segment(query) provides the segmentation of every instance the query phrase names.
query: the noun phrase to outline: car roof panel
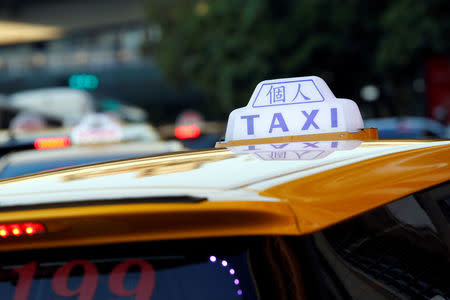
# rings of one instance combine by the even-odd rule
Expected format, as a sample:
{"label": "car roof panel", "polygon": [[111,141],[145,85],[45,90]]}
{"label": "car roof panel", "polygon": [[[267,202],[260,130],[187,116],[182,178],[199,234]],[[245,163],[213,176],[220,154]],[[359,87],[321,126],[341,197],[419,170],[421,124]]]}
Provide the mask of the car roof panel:
{"label": "car roof panel", "polygon": [[[47,224],[53,235],[31,246],[21,242],[10,242],[11,248],[91,244],[97,243],[180,238],[270,234],[297,235],[311,233],[407,195],[447,181],[450,177],[450,141],[380,141],[364,142],[358,148],[314,161],[262,161],[251,155],[235,154],[226,149],[213,149],[170,154],[152,157],[119,161],[19,177],[0,181],[1,192],[0,222],[41,221]],[[169,203],[125,204],[127,199],[179,196],[207,198],[201,203]],[[68,203],[79,200],[81,205],[76,207],[40,208],[23,210],[20,205],[30,205],[46,203]],[[126,231],[108,235],[104,231],[109,226],[114,228],[118,224],[131,224]],[[136,230],[139,222],[149,219],[158,220],[162,223],[148,221],[148,229]],[[97,201],[97,206],[84,206],[82,201]],[[60,227],[70,228],[65,237],[59,233]],[[91,234],[90,229],[101,224],[97,231]],[[117,205],[112,205],[110,201],[101,201],[118,199]],[[81,226],[78,233],[72,231]]]}

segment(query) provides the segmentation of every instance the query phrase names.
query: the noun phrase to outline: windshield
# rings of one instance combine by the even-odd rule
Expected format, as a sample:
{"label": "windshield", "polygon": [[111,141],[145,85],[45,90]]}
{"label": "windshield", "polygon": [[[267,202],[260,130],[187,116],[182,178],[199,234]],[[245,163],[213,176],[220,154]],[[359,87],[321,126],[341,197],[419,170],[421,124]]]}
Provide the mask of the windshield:
{"label": "windshield", "polygon": [[13,253],[3,258],[3,264],[0,269],[0,291],[4,300],[16,299],[25,300],[69,299],[95,300],[106,299],[135,300],[182,299],[256,299],[255,292],[249,266],[246,247],[221,243],[209,245],[206,251],[204,242],[192,243],[188,246],[178,243],[155,243],[124,245],[105,248],[105,247],[69,249],[28,253]]}

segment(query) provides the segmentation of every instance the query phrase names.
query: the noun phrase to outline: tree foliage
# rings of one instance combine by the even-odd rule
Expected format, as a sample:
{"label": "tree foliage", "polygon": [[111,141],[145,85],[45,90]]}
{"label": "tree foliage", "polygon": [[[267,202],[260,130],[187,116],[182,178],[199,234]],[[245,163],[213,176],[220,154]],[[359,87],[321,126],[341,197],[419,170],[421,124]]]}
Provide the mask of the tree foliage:
{"label": "tree foliage", "polygon": [[235,108],[246,104],[256,84],[263,79],[315,74],[323,77],[341,92],[351,96],[361,85],[384,77],[395,78],[422,64],[428,55],[448,53],[450,45],[446,40],[450,35],[449,28],[450,22],[444,13],[450,11],[447,0],[400,0],[396,1],[382,0],[376,1],[336,0],[148,0],[147,5],[150,21],[161,25],[163,33],[161,42],[149,50],[156,58],[169,80],[182,86],[189,82],[204,92],[212,111],[228,112]]}

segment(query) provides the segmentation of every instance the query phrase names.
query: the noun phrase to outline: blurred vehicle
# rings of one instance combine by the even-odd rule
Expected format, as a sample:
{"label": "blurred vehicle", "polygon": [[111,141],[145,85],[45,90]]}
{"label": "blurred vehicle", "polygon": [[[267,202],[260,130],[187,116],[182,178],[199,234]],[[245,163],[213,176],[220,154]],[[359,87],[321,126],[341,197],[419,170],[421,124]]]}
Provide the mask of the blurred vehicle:
{"label": "blurred vehicle", "polygon": [[187,148],[192,149],[201,149],[210,148],[214,146],[217,141],[223,138],[226,126],[225,122],[220,122],[204,121],[201,126],[196,127],[195,125],[179,125],[175,124],[171,125],[165,125],[158,127],[158,131],[162,138],[167,139],[176,139],[183,143]]}
{"label": "blurred vehicle", "polygon": [[36,131],[26,132],[21,135],[17,135],[0,145],[0,178],[5,178],[44,171],[52,169],[130,158],[184,150],[183,145],[177,141],[165,141],[161,140],[155,129],[150,124],[123,124],[106,114],[92,114],[84,117],[78,125],[73,128],[64,128],[50,129],[43,131]]}
{"label": "blurred vehicle", "polygon": [[62,124],[66,126],[76,124],[85,114],[95,112],[95,107],[93,97],[87,92],[82,90],[67,88],[69,87],[55,87],[53,88],[47,88],[23,91],[14,93],[9,96],[9,105],[16,109],[34,113],[50,118],[60,120]]}
{"label": "blurred vehicle", "polygon": [[351,99],[337,99],[321,78],[305,77],[262,81],[256,88],[247,106],[235,110],[230,114],[224,141],[216,143],[216,148],[182,152],[102,163],[1,180],[0,249],[3,260],[0,269],[0,290],[5,299],[38,300],[71,297],[94,300],[107,299],[145,300],[180,299],[256,299],[317,300],[340,299],[434,299],[448,299],[450,295],[447,273],[449,269],[450,140],[379,140],[376,128],[365,128],[358,106]]}
{"label": "blurred vehicle", "polygon": [[[34,142],[35,139],[42,137],[69,136],[73,134],[75,129],[80,126],[85,127],[86,130],[97,131],[97,136],[93,136],[94,138],[98,138],[98,142],[101,142],[101,128],[90,128],[97,124],[99,126],[107,126],[112,124],[101,125],[106,119],[110,120],[111,119],[115,120],[113,126],[117,127],[120,126],[120,140],[123,141],[137,140],[148,141],[159,141],[161,138],[158,132],[151,124],[143,122],[139,123],[130,123],[124,122],[116,118],[116,115],[112,114],[97,113],[85,114],[75,126],[69,126],[61,127],[49,126],[42,128],[42,126],[37,126],[36,130],[33,126],[14,126],[14,124],[10,124],[10,130],[0,130],[0,145],[3,143],[16,141],[25,142]],[[31,113],[19,113],[18,116],[22,119],[22,114],[27,116]],[[15,127],[22,127],[22,130],[15,130]],[[30,115],[33,122],[34,120],[34,113]],[[81,140],[80,143],[87,143],[87,140]],[[28,118],[24,118],[25,122],[28,122]],[[98,120],[99,116],[102,120]],[[105,139],[109,142],[113,141]]]}
{"label": "blurred vehicle", "polygon": [[391,118],[368,119],[364,121],[366,127],[378,128],[379,132],[380,138],[414,138],[418,139],[423,138],[450,138],[446,131],[446,127],[434,120],[421,117],[393,117]]}
{"label": "blurred vehicle", "polygon": [[[41,151],[33,150],[16,151],[0,158],[0,179],[35,173],[43,171],[102,162],[146,156],[184,150],[182,146],[179,142],[173,141],[155,141],[151,142],[145,141],[138,141],[126,143],[106,144],[74,145],[70,146],[70,140],[68,137],[54,137],[50,139],[40,140],[41,145],[34,144]],[[66,146],[59,140],[63,138],[69,142]]]}
{"label": "blurred vehicle", "polygon": [[79,122],[85,115],[97,112],[108,112],[116,115],[121,119],[128,122],[135,122],[139,123],[146,122],[148,118],[147,112],[141,108],[124,103],[124,102],[83,90],[64,87],[54,87],[39,89],[22,91],[11,94],[9,97],[0,98],[0,108],[38,115],[64,126],[71,126]]}

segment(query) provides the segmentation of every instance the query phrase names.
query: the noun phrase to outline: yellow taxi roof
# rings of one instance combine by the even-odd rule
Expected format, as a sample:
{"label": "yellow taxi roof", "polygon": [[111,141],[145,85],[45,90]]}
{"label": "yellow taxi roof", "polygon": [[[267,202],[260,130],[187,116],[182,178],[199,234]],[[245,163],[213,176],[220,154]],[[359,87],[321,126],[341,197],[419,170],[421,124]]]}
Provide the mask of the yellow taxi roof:
{"label": "yellow taxi roof", "polygon": [[[420,141],[380,140],[363,143],[353,150],[335,152],[324,158],[315,160],[273,161],[260,160],[251,155],[235,154],[226,148],[174,153],[160,156],[132,159],[30,175],[0,181],[1,198],[0,223],[35,221],[44,222],[49,232],[33,242],[14,240],[2,245],[1,250],[147,240],[199,237],[274,234],[297,235],[313,232],[404,196],[446,181],[450,178],[450,141]],[[169,200],[183,198],[202,199],[206,201],[183,202]]]}

